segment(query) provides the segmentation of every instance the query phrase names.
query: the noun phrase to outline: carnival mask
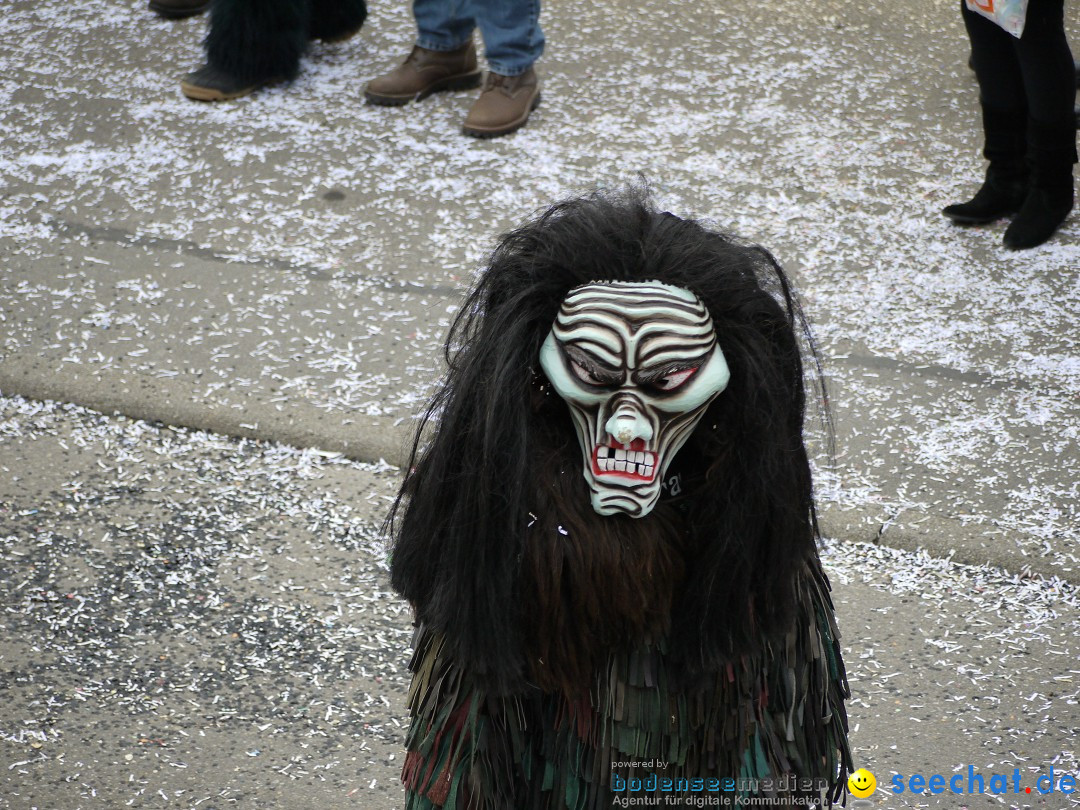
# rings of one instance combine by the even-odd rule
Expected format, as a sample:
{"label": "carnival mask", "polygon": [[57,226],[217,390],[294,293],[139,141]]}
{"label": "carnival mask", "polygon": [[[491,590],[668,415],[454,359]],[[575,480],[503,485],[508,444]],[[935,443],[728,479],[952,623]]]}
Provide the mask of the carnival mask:
{"label": "carnival mask", "polygon": [[636,519],[649,513],[657,502],[665,472],[714,399],[727,386],[730,375],[707,309],[692,291],[655,281],[643,282],[595,282],[573,289],[566,297],[540,353],[540,364],[555,390],[569,405],[584,456],[584,472],[595,511],[602,515],[624,513]]}

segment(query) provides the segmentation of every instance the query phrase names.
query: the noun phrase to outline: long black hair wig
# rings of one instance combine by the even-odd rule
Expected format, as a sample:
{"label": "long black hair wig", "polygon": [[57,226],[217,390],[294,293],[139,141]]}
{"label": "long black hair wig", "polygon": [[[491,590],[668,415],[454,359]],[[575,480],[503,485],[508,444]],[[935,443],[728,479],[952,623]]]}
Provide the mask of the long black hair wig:
{"label": "long black hair wig", "polygon": [[[594,661],[589,648],[660,638],[686,673],[712,671],[785,630],[793,611],[795,575],[814,552],[817,533],[810,468],[803,438],[805,399],[803,351],[818,362],[801,311],[783,270],[767,251],[654,208],[645,191],[637,189],[596,194],[561,202],[502,239],[453,324],[446,344],[448,373],[427,410],[413,446],[409,472],[389,517],[392,584],[416,610],[417,621],[439,633],[460,664],[504,694],[536,681],[536,660],[562,656],[563,676]],[[712,404],[675,462],[693,468],[677,508],[661,502],[652,514],[640,519],[593,514],[581,472],[582,458],[566,404],[552,392],[538,363],[539,350],[568,291],[587,282],[656,280],[692,290],[707,306],[731,374],[728,387]],[[535,523],[551,522],[560,531],[537,535]]]}

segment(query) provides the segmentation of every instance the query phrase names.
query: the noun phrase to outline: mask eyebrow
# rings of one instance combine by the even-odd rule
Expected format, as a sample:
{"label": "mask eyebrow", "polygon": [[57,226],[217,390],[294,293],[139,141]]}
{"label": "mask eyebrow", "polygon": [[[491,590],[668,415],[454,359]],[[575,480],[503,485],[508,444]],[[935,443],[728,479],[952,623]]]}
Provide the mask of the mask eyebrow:
{"label": "mask eyebrow", "polygon": [[667,363],[682,362],[689,355],[706,355],[716,343],[716,337],[710,326],[708,331],[702,330],[693,332],[669,329],[646,336],[639,342],[637,360],[640,366],[657,365]]}
{"label": "mask eyebrow", "polygon": [[626,323],[620,319],[607,316],[603,313],[590,313],[589,317],[579,316],[571,319],[565,318],[561,312],[552,328],[555,338],[564,346],[574,345],[585,351],[605,368],[616,369],[623,367],[626,351],[626,344],[629,337]]}

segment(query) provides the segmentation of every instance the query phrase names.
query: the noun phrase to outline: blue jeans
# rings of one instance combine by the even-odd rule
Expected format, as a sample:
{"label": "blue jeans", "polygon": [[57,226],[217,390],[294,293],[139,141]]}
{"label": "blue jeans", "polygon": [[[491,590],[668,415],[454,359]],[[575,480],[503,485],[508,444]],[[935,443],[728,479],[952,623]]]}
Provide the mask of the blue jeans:
{"label": "blue jeans", "polygon": [[482,36],[489,70],[507,76],[517,76],[529,69],[543,51],[545,40],[539,22],[540,0],[414,0],[413,11],[418,30],[417,44],[426,49],[438,51],[453,51],[463,46],[471,39],[474,28],[479,27]]}

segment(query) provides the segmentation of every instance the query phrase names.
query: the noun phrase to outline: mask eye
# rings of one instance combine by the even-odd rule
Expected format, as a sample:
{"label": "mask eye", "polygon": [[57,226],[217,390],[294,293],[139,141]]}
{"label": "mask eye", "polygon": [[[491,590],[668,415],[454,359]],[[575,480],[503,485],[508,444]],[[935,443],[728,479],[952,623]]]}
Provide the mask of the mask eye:
{"label": "mask eye", "polygon": [[583,382],[592,386],[599,386],[605,383],[596,377],[586,368],[575,360],[571,360],[570,365],[576,377]]}
{"label": "mask eye", "polygon": [[684,385],[699,369],[695,367],[687,369],[677,370],[656,379],[652,384],[653,387],[662,391],[673,391]]}

